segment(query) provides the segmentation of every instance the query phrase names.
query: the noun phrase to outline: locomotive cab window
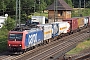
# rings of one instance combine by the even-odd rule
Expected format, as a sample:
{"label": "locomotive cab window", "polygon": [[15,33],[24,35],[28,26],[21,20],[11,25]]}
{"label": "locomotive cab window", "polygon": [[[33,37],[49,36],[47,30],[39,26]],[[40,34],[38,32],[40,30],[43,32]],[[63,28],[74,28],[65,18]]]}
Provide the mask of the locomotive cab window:
{"label": "locomotive cab window", "polygon": [[9,40],[14,40],[21,41],[22,39],[23,34],[19,33],[21,34],[10,34],[9,36]]}

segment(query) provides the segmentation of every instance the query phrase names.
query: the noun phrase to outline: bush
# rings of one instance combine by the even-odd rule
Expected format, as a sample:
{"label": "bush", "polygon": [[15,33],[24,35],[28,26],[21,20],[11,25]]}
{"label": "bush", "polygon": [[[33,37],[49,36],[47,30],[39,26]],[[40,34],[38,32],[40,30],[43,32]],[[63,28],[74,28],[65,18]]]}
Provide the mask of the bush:
{"label": "bush", "polygon": [[7,49],[7,41],[8,35],[8,31],[5,27],[4,25],[0,30],[0,53],[6,51]]}

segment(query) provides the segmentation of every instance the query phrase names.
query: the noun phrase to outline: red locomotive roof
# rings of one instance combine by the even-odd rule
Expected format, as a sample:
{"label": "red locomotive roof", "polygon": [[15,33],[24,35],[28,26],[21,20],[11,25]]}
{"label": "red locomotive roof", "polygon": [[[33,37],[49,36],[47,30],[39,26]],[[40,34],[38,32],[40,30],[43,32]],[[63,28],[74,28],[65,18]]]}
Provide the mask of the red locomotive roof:
{"label": "red locomotive roof", "polygon": [[9,33],[22,33],[24,32],[14,31],[9,31]]}

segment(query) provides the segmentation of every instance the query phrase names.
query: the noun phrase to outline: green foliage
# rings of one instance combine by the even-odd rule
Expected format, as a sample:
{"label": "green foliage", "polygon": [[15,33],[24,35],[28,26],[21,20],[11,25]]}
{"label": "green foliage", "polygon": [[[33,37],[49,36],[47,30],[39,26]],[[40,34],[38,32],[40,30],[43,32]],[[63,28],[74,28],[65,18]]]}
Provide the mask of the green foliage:
{"label": "green foliage", "polygon": [[51,5],[54,1],[55,0],[44,0],[44,1],[47,5],[47,6]]}
{"label": "green foliage", "polygon": [[90,38],[88,38],[87,41],[90,41]]}
{"label": "green foliage", "polygon": [[87,7],[90,8],[90,2],[89,0],[86,4],[86,9]]}
{"label": "green foliage", "polygon": [[6,28],[8,30],[12,30],[15,26],[15,20],[9,17],[8,18],[5,22],[4,28]]}
{"label": "green foliage", "polygon": [[[16,5],[16,0],[0,0],[0,10],[3,10],[4,8],[4,12],[5,11],[9,9],[10,11],[13,10],[15,11]],[[35,0],[21,0],[21,10],[22,12],[26,10],[28,10],[28,7],[30,10],[33,6],[34,8],[34,2],[35,4],[36,8],[37,11],[39,7],[37,3],[36,4],[35,2],[37,1]],[[55,0],[40,0],[40,2],[41,10],[45,9],[47,7],[52,4]],[[79,5],[79,0],[65,0],[67,4],[69,4],[72,8],[72,2],[73,4],[74,5],[78,7]],[[86,7],[90,7],[90,1],[89,0],[85,0],[86,2]],[[81,0],[82,7],[84,4],[83,5],[84,1],[84,0]]]}
{"label": "green foliage", "polygon": [[6,39],[8,31],[8,30],[4,28],[1,28],[0,31],[0,38],[1,40],[4,36]]}
{"label": "green foliage", "polygon": [[16,0],[10,0],[8,4],[7,5],[7,9],[8,7],[10,11],[15,11],[16,10],[15,5],[16,7],[16,2],[15,4]]}
{"label": "green foliage", "polygon": [[28,19],[27,14],[22,14],[21,17],[21,22],[24,23],[25,23],[27,19]]}
{"label": "green foliage", "polygon": [[81,13],[82,15],[83,16],[89,16],[90,14],[90,8],[80,9],[79,8],[77,9],[78,8],[72,10],[72,17],[76,17],[80,16]]}
{"label": "green foliage", "polygon": [[[27,13],[28,8],[30,13],[31,13],[30,9],[33,7],[35,7],[36,12],[37,11],[39,11],[39,5],[36,3],[36,0],[21,0],[21,11]],[[4,10],[4,11],[8,10],[9,11],[15,11],[16,9],[16,0],[0,0],[0,10]],[[40,10],[43,10],[52,3],[53,3],[54,0],[40,0],[40,5],[41,9]],[[35,6],[34,5],[35,2]]]}
{"label": "green foliage", "polygon": [[[45,13],[40,12],[42,13],[35,13],[34,16],[39,16],[37,15],[48,17],[48,12],[43,12]],[[32,16],[32,15],[31,14],[31,16]]]}
{"label": "green foliage", "polygon": [[90,40],[88,40],[86,41],[81,43],[76,46],[77,47],[73,49],[69,52],[66,54],[74,54],[79,53],[79,52],[84,50],[85,49],[90,47]]}
{"label": "green foliage", "polygon": [[41,5],[40,5],[41,7],[41,11],[45,9],[47,5],[44,1],[45,0],[41,0]]}
{"label": "green foliage", "polygon": [[69,6],[73,7],[72,6],[72,0],[65,0],[66,3],[70,5]]}
{"label": "green foliage", "polygon": [[6,51],[7,49],[7,43],[8,31],[13,29],[15,26],[15,20],[9,17],[8,17],[6,21],[5,19],[5,24],[4,25],[0,30],[0,52]]}
{"label": "green foliage", "polygon": [[0,52],[3,52],[7,50],[7,42],[6,41],[1,43],[0,44]]}
{"label": "green foliage", "polygon": [[8,31],[7,29],[3,27],[3,28],[0,29],[0,52],[6,51],[7,49],[7,43]]}

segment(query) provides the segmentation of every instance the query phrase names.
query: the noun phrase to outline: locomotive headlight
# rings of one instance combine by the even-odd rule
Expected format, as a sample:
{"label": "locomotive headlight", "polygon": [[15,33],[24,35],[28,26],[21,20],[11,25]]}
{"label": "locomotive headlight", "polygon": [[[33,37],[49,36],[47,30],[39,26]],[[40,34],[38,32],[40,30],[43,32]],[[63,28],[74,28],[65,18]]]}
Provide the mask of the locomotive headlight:
{"label": "locomotive headlight", "polygon": [[10,43],[9,46],[11,46]]}
{"label": "locomotive headlight", "polygon": [[21,46],[20,44],[19,46]]}

